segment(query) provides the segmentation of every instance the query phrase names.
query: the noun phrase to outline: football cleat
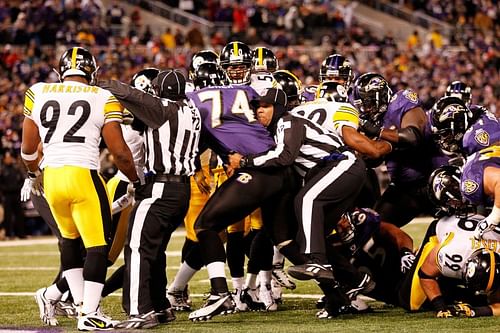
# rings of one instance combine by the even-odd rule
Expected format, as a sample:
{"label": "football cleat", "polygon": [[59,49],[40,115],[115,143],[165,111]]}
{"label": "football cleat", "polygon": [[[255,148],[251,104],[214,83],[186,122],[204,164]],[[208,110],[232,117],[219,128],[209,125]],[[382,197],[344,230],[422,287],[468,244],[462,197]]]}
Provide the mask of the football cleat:
{"label": "football cleat", "polygon": [[55,317],[55,305],[57,301],[53,301],[46,299],[45,294],[46,288],[42,288],[37,290],[34,297],[38,305],[39,309],[40,318],[45,325],[51,326],[55,326],[59,325],[58,321]]}
{"label": "football cleat", "polygon": [[190,313],[188,318],[192,321],[203,321],[211,319],[214,316],[221,314],[221,315],[228,314],[236,312],[236,305],[229,291],[224,293],[216,294],[212,294],[208,297],[207,301],[203,307],[197,310]]}
{"label": "football cleat", "polygon": [[102,314],[100,311],[97,311],[78,317],[78,322],[77,327],[79,331],[97,331],[112,330],[115,326],[116,321],[111,320],[111,318]]}
{"label": "football cleat", "polygon": [[78,315],[78,310],[77,305],[71,302],[62,301],[58,301],[55,305],[55,314],[58,316],[65,316],[69,318],[76,318]]}
{"label": "football cleat", "polygon": [[175,320],[176,318],[175,312],[174,312],[173,308],[169,308],[162,310],[155,313],[157,317],[159,323],[164,324],[166,324]]}
{"label": "football cleat", "polygon": [[281,264],[277,264],[273,265],[272,276],[273,280],[283,287],[288,289],[293,290],[296,288],[296,284],[289,278],[284,269],[284,267],[283,263],[279,263]]}
{"label": "football cleat", "polygon": [[265,309],[264,305],[259,298],[259,292],[257,289],[253,289],[246,287],[242,292],[240,298],[241,302],[245,303],[250,311],[259,311]]}
{"label": "football cleat", "polygon": [[155,327],[159,325],[159,321],[157,315],[154,310],[144,314],[132,315],[126,320],[122,321],[115,325],[115,328],[124,329],[147,329]]}
{"label": "football cleat", "polygon": [[282,287],[276,280],[272,279],[271,284],[271,285],[273,296],[274,299],[277,304],[282,304]]}
{"label": "football cleat", "polygon": [[167,297],[173,309],[177,311],[191,311],[191,303],[188,296],[187,291],[187,286],[185,290],[178,290],[174,289],[167,291]]}
{"label": "football cleat", "polygon": [[248,311],[248,307],[246,303],[241,300],[241,298],[243,290],[241,289],[236,289],[234,293],[233,294],[233,298],[235,302],[237,311],[239,312],[243,312]]}
{"label": "football cleat", "polygon": [[360,293],[368,293],[372,291],[375,287],[377,282],[373,281],[373,280],[369,274],[365,273],[360,283],[346,292],[347,297],[352,300],[356,299],[357,295]]}
{"label": "football cleat", "polygon": [[272,289],[270,284],[268,284],[260,287],[259,298],[261,301],[263,305],[263,309],[266,311],[277,311],[278,307],[278,306],[273,297],[273,294]]}
{"label": "football cleat", "polygon": [[325,264],[310,263],[306,264],[299,265],[288,267],[288,274],[296,279],[301,280],[319,279],[320,280],[334,280],[333,271],[332,273],[331,265]]}

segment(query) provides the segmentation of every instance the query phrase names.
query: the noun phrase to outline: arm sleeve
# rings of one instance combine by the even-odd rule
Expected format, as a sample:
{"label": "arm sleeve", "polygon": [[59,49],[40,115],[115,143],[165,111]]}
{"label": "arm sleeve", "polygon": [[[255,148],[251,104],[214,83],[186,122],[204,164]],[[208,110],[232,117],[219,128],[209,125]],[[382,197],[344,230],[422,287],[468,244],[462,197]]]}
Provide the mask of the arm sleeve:
{"label": "arm sleeve", "polygon": [[32,119],[32,113],[34,104],[35,96],[34,92],[33,92],[32,88],[30,88],[26,91],[25,95],[24,106],[23,114],[27,117],[31,119]]}
{"label": "arm sleeve", "polygon": [[275,136],[276,146],[275,148],[264,153],[250,157],[249,158],[249,162],[250,166],[261,167],[279,167],[292,165],[299,153],[302,143],[303,132],[304,130],[299,121],[300,118],[292,117],[290,119],[286,120],[281,119],[277,125],[277,131]]}
{"label": "arm sleeve", "polygon": [[160,98],[144,92],[116,80],[107,80],[103,81],[99,81],[99,86],[111,92],[124,107],[132,113],[147,126],[154,129],[161,126],[175,114],[176,114],[180,107],[178,103],[172,102],[164,103]]}

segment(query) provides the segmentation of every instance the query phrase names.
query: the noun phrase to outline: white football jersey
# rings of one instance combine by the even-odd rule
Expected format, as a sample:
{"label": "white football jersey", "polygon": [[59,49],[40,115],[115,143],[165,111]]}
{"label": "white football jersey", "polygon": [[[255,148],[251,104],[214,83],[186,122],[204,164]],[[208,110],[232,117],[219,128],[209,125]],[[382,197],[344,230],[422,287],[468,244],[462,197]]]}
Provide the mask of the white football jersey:
{"label": "white football jersey", "polygon": [[300,116],[308,119],[328,130],[342,136],[342,126],[350,126],[357,130],[359,123],[359,112],[349,103],[343,103],[331,101],[321,98],[320,98],[313,101],[302,104],[294,108],[291,112],[294,115]]}
{"label": "white football jersey", "polygon": [[273,88],[282,89],[281,85],[275,80],[272,74],[268,73],[252,73],[251,76],[250,81],[251,79],[250,85],[258,94],[262,96],[265,95],[266,91],[271,88]]}
{"label": "white football jersey", "polygon": [[185,93],[190,93],[194,91],[195,91],[195,87],[193,83],[194,82],[186,82],[185,89]]}
{"label": "white football jersey", "polygon": [[73,81],[67,81],[62,83],[38,83],[29,88],[25,94],[24,115],[35,122],[38,128],[43,148],[44,157],[41,169],[47,166],[58,167],[66,165],[83,167],[94,170],[98,170],[99,160],[99,144],[101,137],[101,130],[105,123],[113,121],[121,122],[123,107],[110,92],[99,87]]}
{"label": "white football jersey", "polygon": [[444,276],[452,278],[461,279],[463,270],[466,262],[472,253],[478,249],[485,248],[500,253],[500,235],[495,232],[488,232],[484,234],[483,238],[480,242],[474,238],[474,231],[477,225],[485,217],[478,215],[474,215],[466,218],[450,217],[445,217],[440,219],[436,226],[436,235],[440,244],[440,248],[437,255],[437,262],[440,270]]}

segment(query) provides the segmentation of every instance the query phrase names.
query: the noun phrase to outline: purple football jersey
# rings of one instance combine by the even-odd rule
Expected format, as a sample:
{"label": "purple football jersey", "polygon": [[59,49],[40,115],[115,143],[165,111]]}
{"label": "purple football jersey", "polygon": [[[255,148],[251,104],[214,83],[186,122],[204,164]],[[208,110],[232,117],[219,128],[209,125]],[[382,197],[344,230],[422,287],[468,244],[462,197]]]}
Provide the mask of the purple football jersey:
{"label": "purple football jersey", "polygon": [[495,143],[500,142],[500,124],[497,118],[491,112],[484,112],[481,116],[466,132],[463,138],[463,145],[464,151],[468,156]]}
{"label": "purple football jersey", "polygon": [[461,191],[464,198],[474,204],[478,205],[483,204],[487,205],[491,204],[492,200],[491,198],[487,198],[484,194],[483,178],[484,170],[487,166],[491,166],[500,167],[500,146],[492,146],[475,153],[467,158],[467,160],[463,168],[461,179]]}
{"label": "purple football jersey", "polygon": [[230,151],[238,152],[243,155],[249,155],[258,154],[267,151],[276,145],[272,137],[265,127],[260,124],[256,119],[254,111],[251,107],[252,101],[258,100],[259,96],[255,90],[248,86],[222,86],[218,87],[209,87],[187,94],[188,96],[198,108],[200,112],[202,120],[202,139],[203,143],[216,152],[221,158],[225,159]]}
{"label": "purple football jersey", "polygon": [[[404,151],[396,151],[388,155],[386,159],[387,168],[393,182],[398,183],[404,183],[413,181],[426,179],[431,171],[433,162],[431,156],[433,150],[430,134],[430,129],[424,130],[424,143],[417,148]],[[403,116],[410,110],[421,106],[418,96],[414,91],[408,89],[397,92],[392,98],[384,115],[383,122],[384,128],[393,129],[400,129]]]}

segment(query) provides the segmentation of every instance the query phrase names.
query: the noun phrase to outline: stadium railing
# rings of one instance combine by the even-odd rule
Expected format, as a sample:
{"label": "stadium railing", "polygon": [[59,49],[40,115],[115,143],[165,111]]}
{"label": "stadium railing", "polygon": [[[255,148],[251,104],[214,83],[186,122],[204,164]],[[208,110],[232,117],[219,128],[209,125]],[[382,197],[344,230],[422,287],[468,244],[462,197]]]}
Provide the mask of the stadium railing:
{"label": "stadium railing", "polygon": [[367,1],[360,2],[375,9],[386,13],[391,15],[402,19],[406,21],[417,25],[426,29],[430,29],[434,28],[438,30],[446,37],[450,37],[454,29],[450,24],[444,22],[434,18],[426,14],[419,11],[413,11],[404,7],[382,0],[371,0]]}

